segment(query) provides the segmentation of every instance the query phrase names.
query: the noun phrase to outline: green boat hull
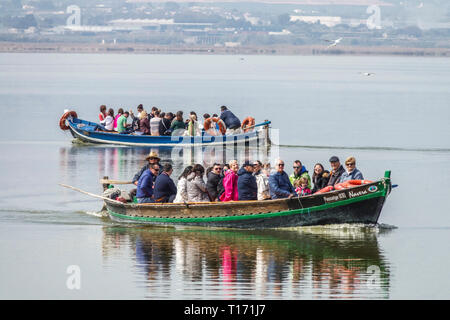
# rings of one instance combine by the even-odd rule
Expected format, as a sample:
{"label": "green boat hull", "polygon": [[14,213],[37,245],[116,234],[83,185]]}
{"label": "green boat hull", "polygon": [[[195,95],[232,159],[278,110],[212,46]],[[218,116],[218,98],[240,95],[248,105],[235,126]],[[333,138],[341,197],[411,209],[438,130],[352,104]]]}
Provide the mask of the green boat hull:
{"label": "green boat hull", "polygon": [[316,194],[311,196],[278,200],[219,203],[171,204],[158,205],[132,204],[123,204],[116,201],[105,201],[108,213],[112,220],[123,222],[158,225],[176,225],[255,229],[278,228],[335,224],[376,224],[379,218],[387,196],[391,190],[391,184],[389,176],[384,179],[368,184],[322,194]]}

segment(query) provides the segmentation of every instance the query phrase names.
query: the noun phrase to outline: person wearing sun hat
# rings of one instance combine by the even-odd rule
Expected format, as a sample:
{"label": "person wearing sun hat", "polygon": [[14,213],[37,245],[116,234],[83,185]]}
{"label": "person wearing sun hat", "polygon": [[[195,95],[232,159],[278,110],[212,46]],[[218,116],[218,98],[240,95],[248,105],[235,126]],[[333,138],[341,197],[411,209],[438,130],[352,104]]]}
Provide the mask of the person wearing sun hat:
{"label": "person wearing sun hat", "polygon": [[139,179],[144,172],[149,168],[151,164],[158,163],[159,165],[160,160],[161,160],[156,152],[152,151],[146,156],[145,160],[149,162],[141,168],[137,174],[133,177],[132,182],[134,184],[137,186]]}

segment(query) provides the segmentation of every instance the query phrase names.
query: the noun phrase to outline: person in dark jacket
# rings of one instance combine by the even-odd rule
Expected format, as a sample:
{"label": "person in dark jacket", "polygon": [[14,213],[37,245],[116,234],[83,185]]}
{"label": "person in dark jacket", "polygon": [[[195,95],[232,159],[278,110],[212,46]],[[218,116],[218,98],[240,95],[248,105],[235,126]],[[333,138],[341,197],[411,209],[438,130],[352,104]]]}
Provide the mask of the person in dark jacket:
{"label": "person in dark jacket", "polygon": [[141,113],[144,111],[143,106],[141,103],[137,108],[137,112],[138,112],[137,116],[135,116],[131,109],[129,112],[130,112],[130,116],[132,120],[132,124],[131,126],[134,132],[135,131],[141,131],[140,127]]}
{"label": "person in dark jacket", "polygon": [[169,136],[171,135],[170,131],[171,123],[173,116],[174,115],[170,112],[166,113],[164,113],[160,114],[161,118],[162,118],[160,122],[159,123],[159,135],[162,136]]}
{"label": "person in dark jacket", "polygon": [[253,173],[253,164],[248,161],[246,161],[241,169],[237,172],[238,178],[238,200],[257,200],[257,193],[258,191],[256,179]]}
{"label": "person in dark jacket", "polygon": [[173,171],[172,164],[165,164],[163,168],[163,172],[157,176],[154,185],[154,196],[155,202],[162,203],[173,202],[176,196],[177,192],[177,188],[174,182],[170,177]]}
{"label": "person in dark jacket", "polygon": [[225,187],[224,189],[223,181],[225,174],[226,171],[230,169],[230,168],[229,164],[224,164],[221,171],[220,175],[220,179],[218,183],[218,199],[225,191]]}
{"label": "person in dark jacket", "polygon": [[314,167],[314,172],[312,177],[312,181],[314,185],[313,190],[312,188],[312,193],[314,193],[326,187],[328,183],[330,176],[329,171],[325,170],[322,164],[321,163],[317,163]]}
{"label": "person in dark jacket", "polygon": [[338,183],[339,183],[341,175],[345,172],[345,170],[342,165],[341,165],[338,157],[336,156],[332,156],[329,160],[332,169],[331,171],[329,180],[327,186],[333,186]]}
{"label": "person in dark jacket", "polygon": [[150,135],[150,124],[148,118],[147,112],[144,109],[139,115],[139,126],[138,131],[142,132],[143,135]]}
{"label": "person in dark jacket", "polygon": [[215,201],[218,199],[219,195],[219,183],[221,180],[221,165],[217,163],[216,162],[213,166],[211,171],[207,173],[207,182],[206,184],[208,192],[211,198],[211,201]]}
{"label": "person in dark jacket", "polygon": [[139,203],[154,203],[153,188],[155,177],[158,176],[159,170],[159,164],[152,164],[149,169],[145,170],[141,176],[138,181],[136,197],[137,197]]}
{"label": "person in dark jacket", "polygon": [[277,171],[269,176],[269,186],[270,194],[272,199],[286,198],[290,198],[296,195],[295,190],[291,183],[287,174],[284,170],[284,162],[279,159],[276,163],[276,167]]}
{"label": "person in dark jacket", "polygon": [[220,119],[222,119],[223,120],[225,124],[227,129],[235,130],[240,128],[241,124],[240,120],[229,110],[228,110],[226,106],[221,106],[221,112]]}
{"label": "person in dark jacket", "polygon": [[155,152],[150,152],[150,154],[144,159],[149,162],[141,168],[135,175],[132,180],[132,183],[136,185],[137,186],[138,185],[138,181],[141,176],[145,171],[145,170],[149,169],[150,165],[153,164],[158,163],[159,165],[160,159],[157,153]]}

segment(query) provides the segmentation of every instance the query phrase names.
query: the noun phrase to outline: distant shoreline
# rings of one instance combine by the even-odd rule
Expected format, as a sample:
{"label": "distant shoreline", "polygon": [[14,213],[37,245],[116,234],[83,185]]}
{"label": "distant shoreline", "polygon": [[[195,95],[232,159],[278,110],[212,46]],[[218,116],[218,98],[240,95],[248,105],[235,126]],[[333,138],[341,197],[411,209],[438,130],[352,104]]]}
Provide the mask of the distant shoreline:
{"label": "distant shoreline", "polygon": [[326,50],[326,46],[289,46],[291,45],[255,46],[219,47],[211,46],[171,46],[128,43],[123,43],[114,45],[110,44],[74,43],[43,43],[21,42],[0,42],[0,53],[88,53],[105,54],[109,53],[138,54],[210,54],[233,55],[382,55],[405,56],[419,56],[450,57],[450,48],[429,48],[399,47],[393,46],[387,47],[375,46],[371,47],[355,46],[341,46]]}

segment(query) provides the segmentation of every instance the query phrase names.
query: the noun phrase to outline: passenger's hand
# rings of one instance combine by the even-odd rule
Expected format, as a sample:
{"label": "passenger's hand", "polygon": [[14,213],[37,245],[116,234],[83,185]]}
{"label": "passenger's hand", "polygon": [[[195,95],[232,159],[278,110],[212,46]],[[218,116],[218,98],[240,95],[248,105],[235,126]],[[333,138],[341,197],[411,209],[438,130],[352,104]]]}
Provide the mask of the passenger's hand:
{"label": "passenger's hand", "polygon": [[133,183],[137,186],[138,185],[138,181],[136,181]]}
{"label": "passenger's hand", "polygon": [[294,194],[290,194],[288,197],[288,199],[289,199],[295,196]]}

